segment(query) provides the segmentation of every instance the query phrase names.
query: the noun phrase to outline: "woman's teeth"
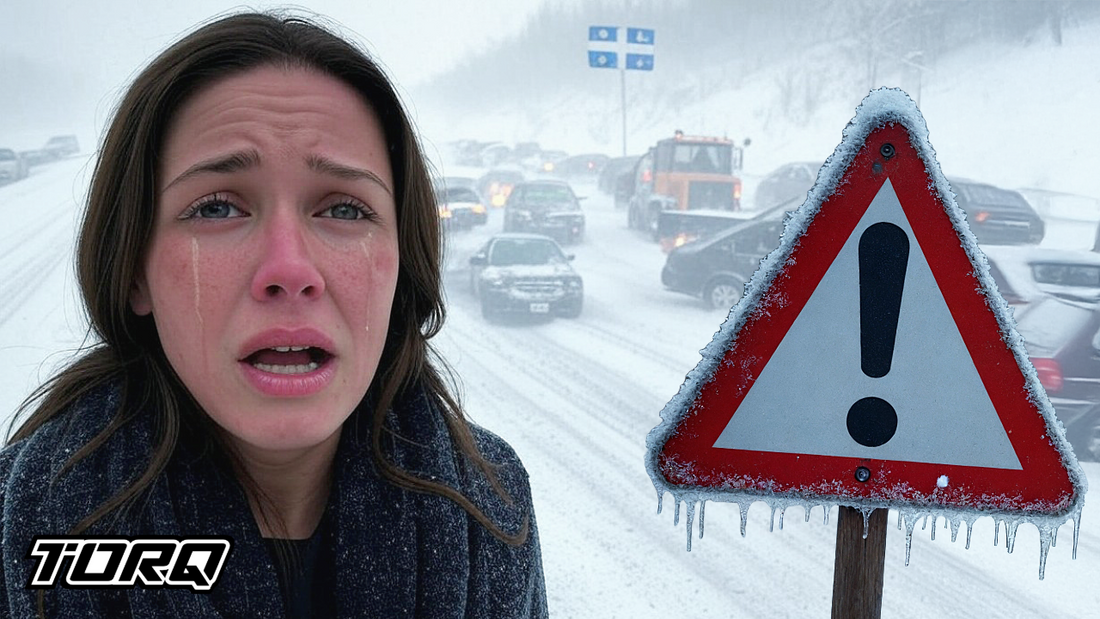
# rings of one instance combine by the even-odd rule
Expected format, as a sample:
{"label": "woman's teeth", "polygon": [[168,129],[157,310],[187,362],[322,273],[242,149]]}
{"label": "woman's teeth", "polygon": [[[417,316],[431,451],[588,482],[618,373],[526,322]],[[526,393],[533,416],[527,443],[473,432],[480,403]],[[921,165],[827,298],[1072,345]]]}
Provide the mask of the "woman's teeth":
{"label": "woman's teeth", "polygon": [[319,368],[319,363],[311,361],[307,364],[289,365],[277,365],[262,363],[253,363],[252,365],[258,369],[266,372],[278,374],[299,374],[311,372]]}

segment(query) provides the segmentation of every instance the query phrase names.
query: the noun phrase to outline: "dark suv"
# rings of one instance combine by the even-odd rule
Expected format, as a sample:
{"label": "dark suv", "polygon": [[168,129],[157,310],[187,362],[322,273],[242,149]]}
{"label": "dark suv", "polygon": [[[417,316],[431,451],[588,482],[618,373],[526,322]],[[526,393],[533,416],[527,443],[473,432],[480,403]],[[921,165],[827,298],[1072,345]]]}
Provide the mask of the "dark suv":
{"label": "dark suv", "polygon": [[741,298],[745,284],[757,269],[761,259],[778,246],[783,224],[784,213],[799,206],[797,200],[792,200],[757,216],[671,250],[661,274],[662,283],[668,289],[702,298],[706,307],[727,310]]}
{"label": "dark suv", "polygon": [[528,232],[546,234],[563,243],[579,242],[583,237],[585,229],[585,215],[581,209],[579,200],[567,182],[548,180],[522,182],[513,188],[505,205],[503,232]]}

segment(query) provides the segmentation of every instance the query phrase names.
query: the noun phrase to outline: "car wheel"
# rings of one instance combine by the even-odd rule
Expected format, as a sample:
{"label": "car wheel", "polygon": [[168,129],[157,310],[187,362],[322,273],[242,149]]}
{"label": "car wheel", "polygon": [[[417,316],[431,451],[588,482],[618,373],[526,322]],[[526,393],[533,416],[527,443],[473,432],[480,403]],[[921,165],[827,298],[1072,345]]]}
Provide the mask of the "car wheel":
{"label": "car wheel", "polygon": [[714,280],[706,285],[703,292],[703,300],[707,307],[711,309],[723,309],[727,310],[733,306],[742,296],[744,283],[732,278],[727,277]]}
{"label": "car wheel", "polygon": [[499,315],[499,311],[488,302],[483,297],[481,300],[481,311],[483,318],[489,321],[493,321],[497,319]]}

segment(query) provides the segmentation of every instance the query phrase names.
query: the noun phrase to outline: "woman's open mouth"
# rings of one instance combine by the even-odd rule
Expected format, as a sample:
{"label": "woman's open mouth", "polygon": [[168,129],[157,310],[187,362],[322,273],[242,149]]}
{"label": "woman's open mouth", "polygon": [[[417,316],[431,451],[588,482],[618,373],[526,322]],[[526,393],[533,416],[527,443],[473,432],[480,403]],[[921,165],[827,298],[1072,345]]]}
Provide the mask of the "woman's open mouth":
{"label": "woman's open mouth", "polygon": [[238,362],[246,380],[258,391],[268,396],[287,397],[307,396],[321,391],[334,379],[339,359],[335,353],[332,341],[321,332],[311,329],[273,329],[257,335],[245,344]]}
{"label": "woman's open mouth", "polygon": [[242,361],[264,372],[285,375],[297,375],[310,373],[318,369],[331,359],[332,355],[323,349],[310,346],[280,346],[257,350]]}

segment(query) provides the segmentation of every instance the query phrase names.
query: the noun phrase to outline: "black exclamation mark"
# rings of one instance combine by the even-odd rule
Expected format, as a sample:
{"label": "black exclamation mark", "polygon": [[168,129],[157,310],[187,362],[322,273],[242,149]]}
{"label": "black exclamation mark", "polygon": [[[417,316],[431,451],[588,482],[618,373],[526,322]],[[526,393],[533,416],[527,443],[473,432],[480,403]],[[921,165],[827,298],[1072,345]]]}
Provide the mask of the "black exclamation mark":
{"label": "black exclamation mark", "polygon": [[[868,227],[859,240],[859,265],[861,368],[866,375],[873,378],[882,378],[890,371],[909,251],[909,241],[905,232],[893,223],[881,222]],[[865,397],[852,405],[847,416],[847,429],[854,440],[863,446],[876,447],[886,444],[895,434],[898,421],[896,411],[887,401],[876,397]]]}

